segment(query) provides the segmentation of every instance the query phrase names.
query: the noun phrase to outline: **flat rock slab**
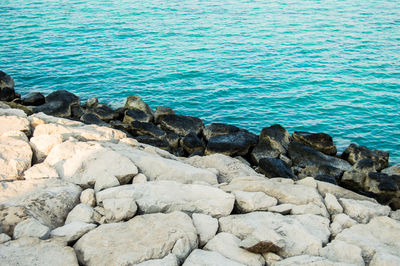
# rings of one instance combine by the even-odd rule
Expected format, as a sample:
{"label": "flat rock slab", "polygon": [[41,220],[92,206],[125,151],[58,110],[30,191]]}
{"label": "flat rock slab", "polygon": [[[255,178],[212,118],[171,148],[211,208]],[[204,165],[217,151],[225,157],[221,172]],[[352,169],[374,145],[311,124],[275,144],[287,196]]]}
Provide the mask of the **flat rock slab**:
{"label": "flat rock slab", "polygon": [[130,159],[150,181],[165,180],[171,180],[187,184],[199,182],[204,182],[210,184],[218,184],[217,177],[213,172],[206,169],[198,168],[182,162],[181,161],[164,158],[156,154],[143,151],[127,145],[116,144],[107,144],[107,146],[116,152]]}
{"label": "flat rock slab", "polygon": [[183,184],[172,181],[152,181],[144,183],[138,183],[111,188],[107,189],[96,194],[97,204],[102,204],[104,200],[110,199],[129,198],[136,201],[139,211],[145,213],[154,213],[161,212],[166,213],[176,211],[182,211],[190,213],[200,213],[207,214],[214,217],[220,217],[229,215],[233,209],[235,198],[234,196],[214,187],[204,185],[192,184]]}
{"label": "flat rock slab", "polygon": [[104,224],[84,235],[74,246],[79,262],[84,265],[131,265],[153,259],[158,259],[163,258],[172,252],[181,261],[194,249],[197,247],[197,232],[189,216],[181,212],[174,212],[169,214],[153,214],[137,216],[127,222],[123,223]]}
{"label": "flat rock slab", "polygon": [[10,131],[20,131],[26,133],[30,133],[30,126],[29,121],[28,121],[24,112],[20,110],[16,109],[0,109],[0,135]]}
{"label": "flat rock slab", "polygon": [[239,160],[226,155],[220,154],[211,154],[213,155],[201,156],[195,156],[185,159],[185,163],[201,168],[213,168],[219,171],[218,181],[221,183],[227,182],[228,183],[235,178],[239,177],[254,176],[260,175],[249,166],[243,163]]}
{"label": "flat rock slab", "polygon": [[344,211],[347,215],[355,220],[360,223],[366,223],[374,217],[379,216],[388,216],[390,213],[390,207],[382,205],[368,201],[364,201],[341,198],[339,201],[343,207]]}
{"label": "flat rock slab", "polygon": [[277,254],[286,257],[294,256],[303,254],[318,255],[322,245],[328,242],[330,234],[329,227],[330,220],[320,216],[308,214],[304,215],[297,215],[285,216],[268,212],[255,212],[246,214],[236,215],[219,218],[220,230],[222,232],[227,232],[233,234],[241,239],[245,239],[257,230],[269,229],[274,231],[284,239],[284,246],[282,250]]}
{"label": "flat rock slab", "polygon": [[240,263],[236,261],[229,259],[217,252],[197,249],[191,253],[185,261],[183,265],[184,266],[196,266],[200,265],[207,266],[219,266],[223,265],[236,266],[244,266],[245,264]]}
{"label": "flat rock slab", "polygon": [[0,195],[4,191],[8,194],[8,188],[11,190],[9,195],[3,198],[7,201],[2,202],[0,210],[0,225],[5,233],[12,235],[15,227],[18,223],[30,217],[34,218],[42,224],[52,229],[63,225],[65,219],[72,208],[79,203],[79,197],[82,189],[79,186],[56,179],[42,179],[44,180],[24,181],[15,181],[7,186],[3,187]]}
{"label": "flat rock slab", "polygon": [[0,245],[0,265],[27,265],[34,266],[51,265],[70,266],[74,265],[78,266],[78,262],[73,248],[64,245],[56,241],[47,240],[45,241],[34,238],[25,237],[17,240],[7,242]]}

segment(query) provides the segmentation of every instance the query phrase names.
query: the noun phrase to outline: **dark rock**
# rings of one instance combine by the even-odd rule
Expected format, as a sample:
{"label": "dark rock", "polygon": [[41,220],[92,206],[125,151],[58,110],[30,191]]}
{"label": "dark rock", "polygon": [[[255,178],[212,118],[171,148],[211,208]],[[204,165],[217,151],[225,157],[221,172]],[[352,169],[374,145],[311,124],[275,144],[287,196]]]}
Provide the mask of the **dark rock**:
{"label": "dark rock", "polygon": [[73,118],[79,120],[80,120],[80,118],[84,115],[84,111],[82,107],[79,105],[72,105],[71,108],[71,118]]}
{"label": "dark rock", "polygon": [[161,139],[146,135],[142,135],[144,136],[138,136],[134,138],[141,143],[142,143],[157,147],[164,150],[169,150],[169,143]]}
{"label": "dark rock", "polygon": [[140,97],[136,96],[129,96],[126,101],[125,105],[125,109],[141,110],[153,118],[154,116],[154,112],[150,107],[150,106],[145,103]]}
{"label": "dark rock", "polygon": [[338,185],[337,181],[335,177],[331,175],[319,175],[315,177],[315,181],[316,180],[329,183],[336,185]]}
{"label": "dark rock", "polygon": [[326,154],[329,155],[335,156],[337,152],[336,146],[334,144],[331,136],[327,134],[323,133],[312,133],[300,131],[295,131],[292,135],[293,140],[302,143],[315,149],[316,150]]}
{"label": "dark rock", "polygon": [[280,155],[281,154],[279,150],[277,149],[272,148],[270,143],[260,142],[254,147],[254,148],[251,152],[250,156],[251,160],[251,161],[254,165],[258,165],[261,158],[278,158]]}
{"label": "dark rock", "polygon": [[314,177],[321,175],[327,175],[327,174],[335,176],[338,180],[344,172],[351,169],[351,165],[346,161],[335,157],[329,156],[310,147],[306,145],[302,144],[298,142],[291,142],[288,147],[288,154],[292,161],[294,166],[297,166],[305,169],[307,175]]}
{"label": "dark rock", "polygon": [[240,131],[240,128],[236,127],[236,126],[219,123],[213,123],[205,127],[205,128],[203,132],[204,138],[208,141],[213,137],[220,135],[225,135],[238,132]]}
{"label": "dark rock", "polygon": [[268,143],[274,149],[278,150],[278,151],[283,154],[287,152],[286,151],[291,140],[291,138],[289,132],[279,124],[276,124],[266,128],[263,128],[260,134],[259,138],[259,142],[262,143]]}
{"label": "dark rock", "polygon": [[267,177],[270,178],[276,177],[289,178],[296,180],[297,179],[288,165],[283,161],[277,158],[261,158],[259,162],[259,171]]}
{"label": "dark rock", "polygon": [[341,179],[341,185],[345,187],[354,191],[357,191],[362,192],[364,189],[365,181],[368,176],[369,172],[374,172],[376,171],[374,163],[371,159],[367,158],[359,161],[348,171],[346,171],[343,175]]}
{"label": "dark rock", "polygon": [[400,180],[400,176],[395,175],[391,176],[387,175],[388,174],[373,172],[369,172],[367,178],[366,177],[364,188],[365,186],[365,191],[374,193],[375,194],[380,194],[384,192],[398,192],[399,190]]}
{"label": "dark rock", "polygon": [[33,110],[32,107],[28,106],[26,106],[16,103],[14,101],[12,102],[7,102],[7,105],[12,108],[17,109],[19,109],[25,112],[28,116],[33,114]]}
{"label": "dark rock", "polygon": [[388,167],[389,163],[389,153],[383,151],[377,150],[371,150],[364,146],[357,146],[356,144],[352,143],[346,149],[341,156],[341,158],[346,160],[352,164],[354,165],[357,162],[363,159],[370,158],[374,163],[377,171],[379,171],[383,169]]}
{"label": "dark rock", "polygon": [[87,109],[86,113],[89,113],[97,115],[100,119],[106,122],[108,122],[114,119],[118,116],[117,112],[107,105],[103,104],[99,104],[95,106],[95,107]]}
{"label": "dark rock", "polygon": [[46,103],[39,106],[33,108],[34,112],[43,112],[49,115],[67,118],[67,117],[71,117],[71,107],[75,105],[79,105],[80,101],[79,97],[67,91],[63,90],[59,90],[49,94],[46,98]]}
{"label": "dark rock", "polygon": [[309,165],[305,167],[299,167],[297,172],[298,178],[302,179],[306,177],[315,177],[321,175],[330,175],[334,176],[337,180],[339,180],[343,174],[343,170],[340,169],[332,166],[326,165],[315,166],[313,165]]}
{"label": "dark rock", "polygon": [[151,123],[135,121],[134,121],[130,123],[128,132],[135,136],[141,136],[146,135],[151,136],[155,138],[160,138],[166,135],[166,134],[163,130]]}
{"label": "dark rock", "polygon": [[94,124],[102,126],[104,126],[108,124],[106,123],[102,120],[96,115],[91,113],[88,113],[81,116],[80,121],[84,122],[86,124]]}
{"label": "dark rock", "polygon": [[168,130],[173,132],[180,136],[185,136],[191,132],[195,132],[198,136],[202,131],[204,127],[203,121],[200,119],[196,117],[169,114],[164,116],[159,117],[159,119],[160,125],[162,129],[167,131]]}
{"label": "dark rock", "polygon": [[142,111],[137,109],[132,109],[134,110],[126,110],[125,113],[123,120],[123,122],[129,124],[134,121],[145,122],[151,122],[152,118],[152,116],[151,116],[146,113]]}
{"label": "dark rock", "polygon": [[390,201],[389,205],[392,209],[393,210],[395,211],[400,209],[400,198],[394,198]]}
{"label": "dark rock", "polygon": [[122,107],[118,108],[115,111],[117,115],[115,119],[118,120],[122,121],[125,115],[125,113],[126,109]]}
{"label": "dark rock", "polygon": [[93,98],[89,98],[85,104],[85,107],[88,108],[95,108],[98,104],[98,98],[96,97],[91,97]]}
{"label": "dark rock", "polygon": [[188,154],[191,154],[197,151],[204,152],[204,144],[200,138],[193,132],[191,132],[179,141],[181,145]]}
{"label": "dark rock", "polygon": [[120,130],[127,134],[130,138],[131,136],[131,135],[128,131],[130,127],[130,125],[124,123],[118,120],[113,120],[109,122],[109,123],[112,128]]}
{"label": "dark rock", "polygon": [[169,143],[170,148],[174,150],[178,149],[180,140],[180,136],[179,136],[173,132],[168,132],[168,131],[165,133],[167,134],[162,137],[161,138]]}
{"label": "dark rock", "polygon": [[220,153],[231,156],[245,156],[249,152],[250,148],[254,147],[258,140],[258,136],[246,130],[240,130],[240,131],[233,133],[225,135],[218,135],[211,138],[210,139],[207,145],[205,154],[207,155],[216,153]]}
{"label": "dark rock", "polygon": [[184,157],[186,156],[186,152],[185,151],[182,147],[178,147],[178,148],[174,153],[175,156],[180,157]]}
{"label": "dark rock", "polygon": [[32,92],[22,99],[22,103],[23,105],[32,106],[37,106],[41,105],[45,103],[45,97],[39,92]]}
{"label": "dark rock", "polygon": [[282,154],[279,155],[279,159],[281,159],[283,161],[290,167],[292,166],[292,162],[291,159],[286,156]]}
{"label": "dark rock", "polygon": [[2,71],[0,71],[0,100],[3,101],[11,101],[16,98],[14,87],[15,84],[13,78]]}
{"label": "dark rock", "polygon": [[161,106],[157,106],[154,115],[154,119],[156,124],[160,123],[159,122],[160,117],[170,114],[175,114],[175,113],[172,108]]}
{"label": "dark rock", "polygon": [[188,157],[199,156],[204,156],[204,151],[203,151],[197,150],[199,151],[196,151],[189,155]]}

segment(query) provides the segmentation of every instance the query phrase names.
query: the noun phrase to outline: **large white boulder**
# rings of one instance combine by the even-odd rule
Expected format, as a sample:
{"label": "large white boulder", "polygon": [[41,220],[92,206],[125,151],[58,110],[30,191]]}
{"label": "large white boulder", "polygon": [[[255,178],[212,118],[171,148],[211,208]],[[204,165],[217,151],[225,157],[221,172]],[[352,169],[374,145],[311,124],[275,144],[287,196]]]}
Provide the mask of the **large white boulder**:
{"label": "large white boulder", "polygon": [[350,244],[355,245],[361,248],[364,260],[367,261],[371,260],[373,256],[376,252],[380,252],[390,254],[398,257],[400,248],[400,222],[387,217],[382,216],[380,217],[375,217],[367,224],[361,224],[355,225],[350,228],[344,230],[336,236],[335,240],[341,240]]}
{"label": "large white boulder", "polygon": [[69,243],[75,241],[88,232],[93,229],[97,227],[97,225],[78,221],[74,221],[63,226],[55,229],[50,232],[50,237],[53,238],[58,238]]}
{"label": "large white boulder", "polygon": [[77,205],[76,205],[69,213],[65,221],[65,224],[67,224],[78,221],[78,222],[93,223],[97,222],[101,219],[100,214],[98,214],[91,206],[81,203]]}
{"label": "large white boulder", "polygon": [[388,216],[390,213],[390,207],[382,205],[368,201],[361,200],[357,200],[341,198],[339,200],[342,205],[344,209],[344,213],[345,213],[352,218],[360,223],[367,223],[372,218],[378,216]]}
{"label": "large white boulder", "polygon": [[94,142],[87,142],[67,141],[54,147],[46,158],[45,162],[50,165],[56,168],[57,171],[61,178],[73,183],[86,186],[90,185],[94,185],[97,179],[105,179],[108,177],[116,177],[122,185],[130,181],[138,172],[138,170],[134,163],[128,158],[110,149],[104,147],[98,143]]}
{"label": "large white boulder", "polygon": [[138,183],[111,188],[101,191],[96,194],[96,198],[98,205],[103,203],[104,200],[109,199],[131,198],[136,201],[140,211],[144,213],[151,213],[162,212],[166,213],[174,211],[182,211],[190,213],[201,213],[210,215],[214,217],[220,217],[229,215],[232,211],[235,199],[233,195],[211,186],[194,184],[184,184],[172,181],[152,181],[144,183]]}
{"label": "large white boulder", "polygon": [[217,169],[219,171],[219,175],[218,179],[219,183],[225,183],[223,182],[229,183],[233,179],[239,177],[251,176],[255,176],[260,175],[251,168],[251,167],[245,164],[239,160],[226,155],[220,154],[215,154],[204,156],[195,156],[185,159],[184,161],[189,164],[194,166],[206,169],[211,168]]}
{"label": "large white boulder", "polygon": [[1,153],[0,160],[0,181],[12,180],[21,179],[22,175],[24,171],[31,167],[32,155],[33,154],[27,138],[24,133],[17,131],[11,131],[4,134],[0,135],[0,149]]}
{"label": "large white boulder", "polygon": [[33,218],[29,218],[23,221],[22,221],[15,226],[13,235],[14,239],[17,239],[23,237],[36,237],[41,239],[44,240],[48,238],[50,233],[50,229],[47,226],[43,225],[35,219]]}
{"label": "large white boulder", "polygon": [[137,216],[127,222],[100,225],[100,226],[81,237],[74,246],[77,255],[80,263],[84,265],[131,265],[153,259],[158,259],[163,258],[171,253],[175,255],[181,263],[188,256],[191,251],[197,247],[197,232],[189,216],[181,212],[174,212],[167,214],[152,214]]}
{"label": "large white boulder", "polygon": [[226,257],[217,252],[197,249],[195,249],[184,262],[183,266],[200,266],[198,265],[207,266],[220,266],[224,265],[235,266],[244,266],[245,264],[240,263],[236,261],[229,259]]}
{"label": "large white boulder", "polygon": [[12,131],[20,131],[25,133],[28,134],[30,133],[30,126],[29,122],[26,117],[25,113],[21,110],[15,109],[0,109],[0,136],[4,134],[5,133]]}
{"label": "large white boulder", "polygon": [[24,172],[23,177],[25,180],[40,179],[59,178],[59,176],[55,168],[51,166],[46,163],[39,163],[34,165],[28,169]]}
{"label": "large white boulder", "polygon": [[74,206],[79,203],[79,198],[81,191],[80,187],[64,181],[56,179],[39,179],[41,180],[18,181],[4,183],[0,187],[0,193],[3,197],[2,208],[0,208],[0,225],[7,234],[12,235],[15,227],[18,223],[30,217],[34,218],[42,224],[52,229],[63,225],[65,219]]}
{"label": "large white boulder", "polygon": [[6,242],[0,245],[0,265],[25,265],[36,266],[49,265],[70,266],[79,265],[73,248],[64,245],[58,241],[48,240],[40,240],[37,238],[24,237],[17,240]]}
{"label": "large white boulder", "polygon": [[364,261],[362,257],[362,250],[357,246],[338,240],[334,240],[325,247],[320,251],[320,256],[324,257],[332,261],[340,262],[345,263],[363,266],[365,265]]}
{"label": "large white boulder", "polygon": [[263,211],[268,210],[268,208],[276,205],[278,201],[274,198],[269,196],[262,192],[256,192],[238,191],[235,191],[231,192],[235,195],[236,201],[236,205],[238,209],[241,213],[246,213],[256,211]]}
{"label": "large white boulder", "polygon": [[254,212],[246,214],[234,215],[220,218],[219,221],[220,226],[219,231],[231,233],[243,240],[257,230],[268,229],[272,230],[283,237],[284,241],[284,246],[282,250],[276,254],[286,257],[304,254],[318,255],[322,245],[328,242],[330,234],[329,227],[330,220],[320,216],[308,214],[306,215],[295,215],[285,216],[278,214],[267,212]]}
{"label": "large white boulder", "polygon": [[205,214],[197,213],[193,213],[192,218],[195,227],[199,236],[200,247],[203,247],[210,240],[215,236],[218,229],[218,221],[217,219]]}
{"label": "large white boulder", "polygon": [[292,257],[273,263],[272,266],[291,266],[295,265],[312,266],[356,266],[353,264],[348,264],[340,262],[334,262],[327,259],[323,257],[318,256],[304,255],[298,255],[300,256],[296,256]]}
{"label": "large white boulder", "polygon": [[246,265],[253,266],[261,266],[265,264],[264,258],[259,254],[253,253],[239,247],[241,240],[234,235],[229,233],[221,232],[208,242],[204,249],[220,253],[221,254],[229,259],[233,260]]}
{"label": "large white boulder", "polygon": [[105,212],[105,215],[107,219],[107,222],[118,222],[132,218],[136,213],[137,209],[137,206],[134,200],[130,198],[122,198],[114,199],[110,198],[112,199],[107,199],[103,200],[103,204]]}
{"label": "large white boulder", "polygon": [[61,135],[57,134],[52,134],[54,135],[41,135],[34,137],[33,136],[30,140],[30,144],[34,153],[34,158],[37,164],[38,163],[43,162],[52,149],[57,145],[62,143],[63,139]]}
{"label": "large white boulder", "polygon": [[332,217],[332,222],[330,226],[330,228],[331,232],[334,237],[345,229],[348,228],[352,227],[352,226],[357,224],[357,222],[353,219],[351,218],[347,215],[343,213],[339,213],[341,214],[337,214]]}

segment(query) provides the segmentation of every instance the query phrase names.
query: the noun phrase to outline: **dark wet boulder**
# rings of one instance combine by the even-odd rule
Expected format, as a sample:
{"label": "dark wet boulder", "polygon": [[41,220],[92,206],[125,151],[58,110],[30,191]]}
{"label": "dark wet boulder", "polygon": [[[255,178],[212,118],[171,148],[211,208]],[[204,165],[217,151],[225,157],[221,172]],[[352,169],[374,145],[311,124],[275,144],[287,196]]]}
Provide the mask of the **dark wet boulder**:
{"label": "dark wet boulder", "polygon": [[[301,143],[293,141],[289,144],[288,149],[288,156],[292,159],[293,165],[298,167],[303,168],[302,177],[303,175],[315,177],[319,175],[332,175],[339,179],[344,172],[351,169],[351,165],[347,161],[331,156],[329,156],[310,147]],[[299,176],[301,178],[300,173]]]}
{"label": "dark wet boulder", "polygon": [[59,90],[51,93],[45,97],[46,103],[42,105],[33,108],[34,112],[42,112],[49,115],[67,118],[71,116],[71,110],[72,106],[76,105],[80,105],[80,101],[79,97],[72,93],[64,90]]}
{"label": "dark wet boulder", "polygon": [[284,178],[288,178],[296,180],[297,178],[293,173],[289,166],[283,161],[277,158],[261,158],[259,162],[259,171],[267,177],[269,178],[280,177]]}
{"label": "dark wet boulder", "polygon": [[376,169],[374,163],[371,159],[367,158],[359,161],[349,170],[345,172],[344,173],[342,177],[340,182],[342,186],[343,186],[354,191],[356,191],[363,192],[364,190],[365,182],[367,177],[370,172],[376,172]]}
{"label": "dark wet boulder", "polygon": [[134,121],[129,124],[129,128],[128,132],[132,134],[134,136],[139,136],[146,135],[151,136],[156,138],[160,138],[164,136],[166,134],[163,130],[151,123],[135,121]]}
{"label": "dark wet boulder", "polygon": [[272,148],[276,149],[281,153],[285,153],[291,140],[291,138],[289,132],[279,124],[276,124],[269,127],[263,128],[259,136],[259,142],[262,143],[269,143]]}
{"label": "dark wet boulder", "polygon": [[251,160],[251,161],[254,165],[258,165],[259,164],[259,160],[263,158],[278,158],[281,154],[279,150],[272,147],[270,143],[259,142],[254,148],[251,152],[250,156]]}
{"label": "dark wet boulder", "polygon": [[77,120],[81,120],[79,119],[85,114],[85,110],[82,107],[82,106],[75,104],[77,105],[72,105],[71,108],[71,115],[70,117]]}
{"label": "dark wet boulder", "polygon": [[258,136],[246,130],[241,130],[234,133],[223,135],[218,135],[210,138],[207,145],[205,154],[210,155],[208,154],[220,153],[231,156],[244,156],[248,154],[249,150],[257,144],[258,140]]}
{"label": "dark wet boulder", "polygon": [[166,134],[162,137],[161,138],[169,143],[170,148],[174,150],[178,149],[179,145],[179,144],[181,137],[175,133],[174,132],[166,131]]}
{"label": "dark wet boulder", "polygon": [[15,85],[13,78],[2,71],[0,71],[0,100],[3,101],[11,101],[15,99],[16,97],[14,89],[14,85]]}
{"label": "dark wet boulder", "polygon": [[185,136],[191,132],[193,132],[198,135],[203,131],[204,125],[202,120],[196,117],[169,114],[161,117],[159,117],[159,120],[161,128],[166,131],[171,131],[175,133],[180,136],[184,137]]}
{"label": "dark wet boulder", "polygon": [[338,185],[337,181],[335,177],[331,175],[319,175],[315,177],[315,181],[316,180],[329,183],[336,185]]}
{"label": "dark wet boulder", "polygon": [[41,105],[45,103],[45,99],[44,95],[39,92],[34,92],[30,93],[25,97],[21,101],[23,105],[30,106],[37,106]]}
{"label": "dark wet boulder", "polygon": [[194,152],[187,157],[191,158],[189,157],[200,156],[204,156],[204,150],[202,151],[199,150]]}
{"label": "dark wet boulder", "polygon": [[143,101],[140,97],[136,96],[129,96],[126,101],[125,105],[125,109],[138,110],[140,110],[144,112],[153,118],[154,116],[154,112],[150,106]]}
{"label": "dark wet boulder", "polygon": [[87,108],[94,108],[99,104],[98,99],[97,97],[93,97],[91,98],[90,98],[86,101],[85,106]]}
{"label": "dark wet boulder", "polygon": [[107,105],[103,104],[98,104],[91,108],[87,108],[86,113],[87,113],[95,114],[97,116],[102,120],[106,122],[108,122],[115,119],[118,115],[117,112]]}
{"label": "dark wet boulder", "polygon": [[312,133],[300,131],[295,131],[292,135],[293,140],[302,143],[315,149],[316,150],[328,155],[335,156],[337,152],[336,146],[334,145],[332,137],[330,135],[323,133]]}
{"label": "dark wet boulder", "polygon": [[240,131],[240,128],[236,127],[236,126],[219,123],[212,123],[204,128],[203,134],[205,139],[208,141],[213,137],[220,135],[225,135],[238,132]]}
{"label": "dark wet boulder", "polygon": [[80,121],[84,122],[86,124],[94,124],[102,126],[104,126],[108,124],[106,123],[102,120],[96,115],[92,113],[86,113],[88,114],[83,114],[80,119]]}
{"label": "dark wet boulder", "polygon": [[164,140],[150,136],[146,135],[142,135],[144,136],[138,136],[134,138],[141,143],[142,143],[157,147],[164,150],[169,150],[169,143]]}
{"label": "dark wet boulder", "polygon": [[353,143],[352,142],[346,149],[341,156],[342,159],[346,160],[352,164],[353,165],[360,160],[368,158],[372,160],[374,163],[377,171],[379,171],[383,169],[388,167],[389,163],[389,154],[390,153],[379,150],[371,150],[364,146],[359,146]]}
{"label": "dark wet boulder", "polygon": [[159,122],[160,117],[171,114],[175,114],[174,110],[168,107],[162,106],[157,106],[155,111],[154,114],[154,120],[157,125]]}
{"label": "dark wet boulder", "polygon": [[145,122],[151,122],[152,118],[152,116],[140,110],[136,109],[131,109],[133,110],[126,110],[125,113],[123,120],[123,122],[129,124],[134,121]]}
{"label": "dark wet boulder", "polygon": [[28,116],[33,114],[33,107],[29,106],[27,106],[17,103],[13,101],[11,102],[7,102],[7,105],[12,108],[15,109],[19,109],[25,112]]}
{"label": "dark wet boulder", "polygon": [[116,120],[111,120],[109,123],[109,124],[112,128],[120,130],[127,134],[130,138],[131,136],[131,135],[128,131],[130,127],[130,125],[128,124],[123,123],[122,121]]}
{"label": "dark wet boulder", "polygon": [[204,144],[202,140],[193,132],[190,132],[190,133],[180,140],[180,144],[187,153],[189,155],[194,153],[197,151],[204,152]]}

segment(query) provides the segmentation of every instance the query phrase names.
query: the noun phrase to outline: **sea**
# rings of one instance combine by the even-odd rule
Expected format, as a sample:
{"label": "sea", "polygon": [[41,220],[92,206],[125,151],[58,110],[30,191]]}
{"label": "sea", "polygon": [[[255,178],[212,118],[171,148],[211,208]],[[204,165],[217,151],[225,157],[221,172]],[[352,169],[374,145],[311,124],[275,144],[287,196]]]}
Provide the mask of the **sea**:
{"label": "sea", "polygon": [[0,69],[13,77],[16,83],[15,90],[23,95],[36,91],[47,93],[56,90],[68,90],[80,96],[83,102],[92,97],[98,97],[100,101],[115,107],[123,106],[127,96],[136,95],[141,97],[153,108],[160,105],[172,107],[178,114],[201,117],[206,124],[218,122],[239,126],[257,134],[265,127],[279,123],[289,131],[324,132],[332,136],[340,152],[352,143],[390,152],[390,164],[400,163],[400,5],[398,0],[181,0],[65,0],[61,1],[51,0],[0,0]]}

